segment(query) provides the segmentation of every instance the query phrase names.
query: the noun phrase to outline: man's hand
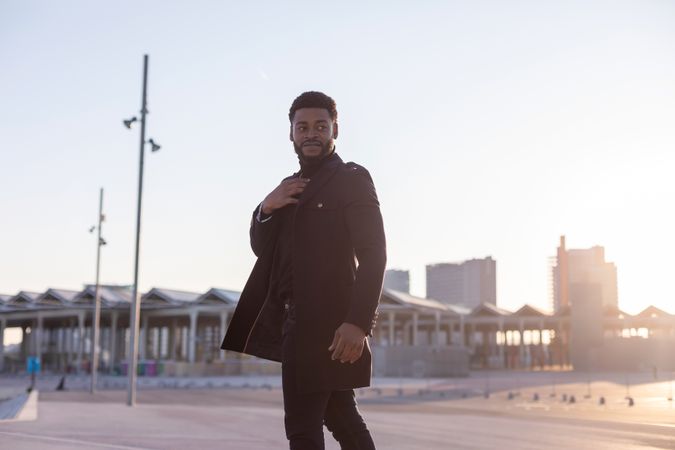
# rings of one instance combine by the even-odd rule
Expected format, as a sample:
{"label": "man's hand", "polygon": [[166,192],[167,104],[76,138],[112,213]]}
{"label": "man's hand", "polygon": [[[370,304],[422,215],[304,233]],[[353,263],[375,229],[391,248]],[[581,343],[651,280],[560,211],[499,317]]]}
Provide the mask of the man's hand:
{"label": "man's hand", "polygon": [[341,363],[349,362],[353,363],[361,357],[365,342],[366,335],[358,326],[348,323],[344,323],[336,330],[332,344],[331,344],[327,351],[333,351],[331,358],[333,360],[339,359]]}
{"label": "man's hand", "polygon": [[272,192],[265,197],[262,204],[262,212],[267,215],[272,214],[272,212],[285,206],[290,204],[294,204],[298,203],[298,199],[294,197],[297,196],[303,192],[309,180],[305,178],[294,178],[292,179],[282,181]]}

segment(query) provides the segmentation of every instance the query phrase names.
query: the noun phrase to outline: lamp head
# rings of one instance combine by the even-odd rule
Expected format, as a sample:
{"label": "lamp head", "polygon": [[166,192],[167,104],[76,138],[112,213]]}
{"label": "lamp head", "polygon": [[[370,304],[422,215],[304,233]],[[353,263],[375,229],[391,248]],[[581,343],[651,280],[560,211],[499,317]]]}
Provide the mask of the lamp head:
{"label": "lamp head", "polygon": [[123,123],[126,128],[131,129],[131,125],[138,120],[137,119],[135,116],[130,119],[123,120]]}
{"label": "lamp head", "polygon": [[161,146],[155,142],[154,141],[151,137],[148,141],[150,143],[152,152],[155,152],[161,149]]}

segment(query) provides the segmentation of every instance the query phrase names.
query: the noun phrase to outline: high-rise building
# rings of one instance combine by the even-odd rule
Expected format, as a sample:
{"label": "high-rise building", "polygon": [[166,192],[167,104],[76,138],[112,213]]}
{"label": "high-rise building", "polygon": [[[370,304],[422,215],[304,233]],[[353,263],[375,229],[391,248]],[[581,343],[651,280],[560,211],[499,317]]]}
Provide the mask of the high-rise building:
{"label": "high-rise building", "polygon": [[617,269],[614,263],[605,261],[604,247],[597,246],[587,249],[566,249],[565,236],[561,236],[556,258],[552,268],[553,298],[553,305],[554,311],[558,311],[562,308],[570,305],[572,287],[576,285],[589,285],[594,284],[600,286],[598,291],[601,298],[601,305],[618,307]]}
{"label": "high-rise building", "polygon": [[409,293],[410,289],[410,276],[409,271],[406,270],[390,269],[385,271],[384,284],[384,288],[391,289],[405,293]]}
{"label": "high-rise building", "polygon": [[440,263],[426,266],[426,294],[427,298],[438,300],[445,303],[465,306],[473,308],[483,303],[488,303],[496,305],[496,261],[489,257],[481,259],[473,259],[457,263]]}

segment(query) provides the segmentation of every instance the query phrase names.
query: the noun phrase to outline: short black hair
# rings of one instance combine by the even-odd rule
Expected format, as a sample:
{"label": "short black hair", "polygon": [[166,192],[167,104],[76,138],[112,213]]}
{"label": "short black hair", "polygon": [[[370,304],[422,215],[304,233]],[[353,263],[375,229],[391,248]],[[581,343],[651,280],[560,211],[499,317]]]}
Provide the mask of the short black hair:
{"label": "short black hair", "polygon": [[327,110],[330,116],[333,121],[337,120],[337,110],[335,101],[329,96],[321,92],[313,91],[307,91],[298,96],[293,102],[289,111],[289,119],[292,123],[296,110],[304,108],[322,108]]}

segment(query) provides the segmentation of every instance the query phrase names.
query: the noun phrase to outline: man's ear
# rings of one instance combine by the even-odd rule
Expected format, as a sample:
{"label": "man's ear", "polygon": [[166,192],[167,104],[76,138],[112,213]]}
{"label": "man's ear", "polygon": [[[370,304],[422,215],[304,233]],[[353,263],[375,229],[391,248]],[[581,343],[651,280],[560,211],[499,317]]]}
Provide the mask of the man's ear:
{"label": "man's ear", "polygon": [[289,128],[289,138],[292,142],[293,140],[293,128],[292,123]]}
{"label": "man's ear", "polygon": [[333,139],[337,139],[338,135],[338,124],[336,120],[333,125]]}

